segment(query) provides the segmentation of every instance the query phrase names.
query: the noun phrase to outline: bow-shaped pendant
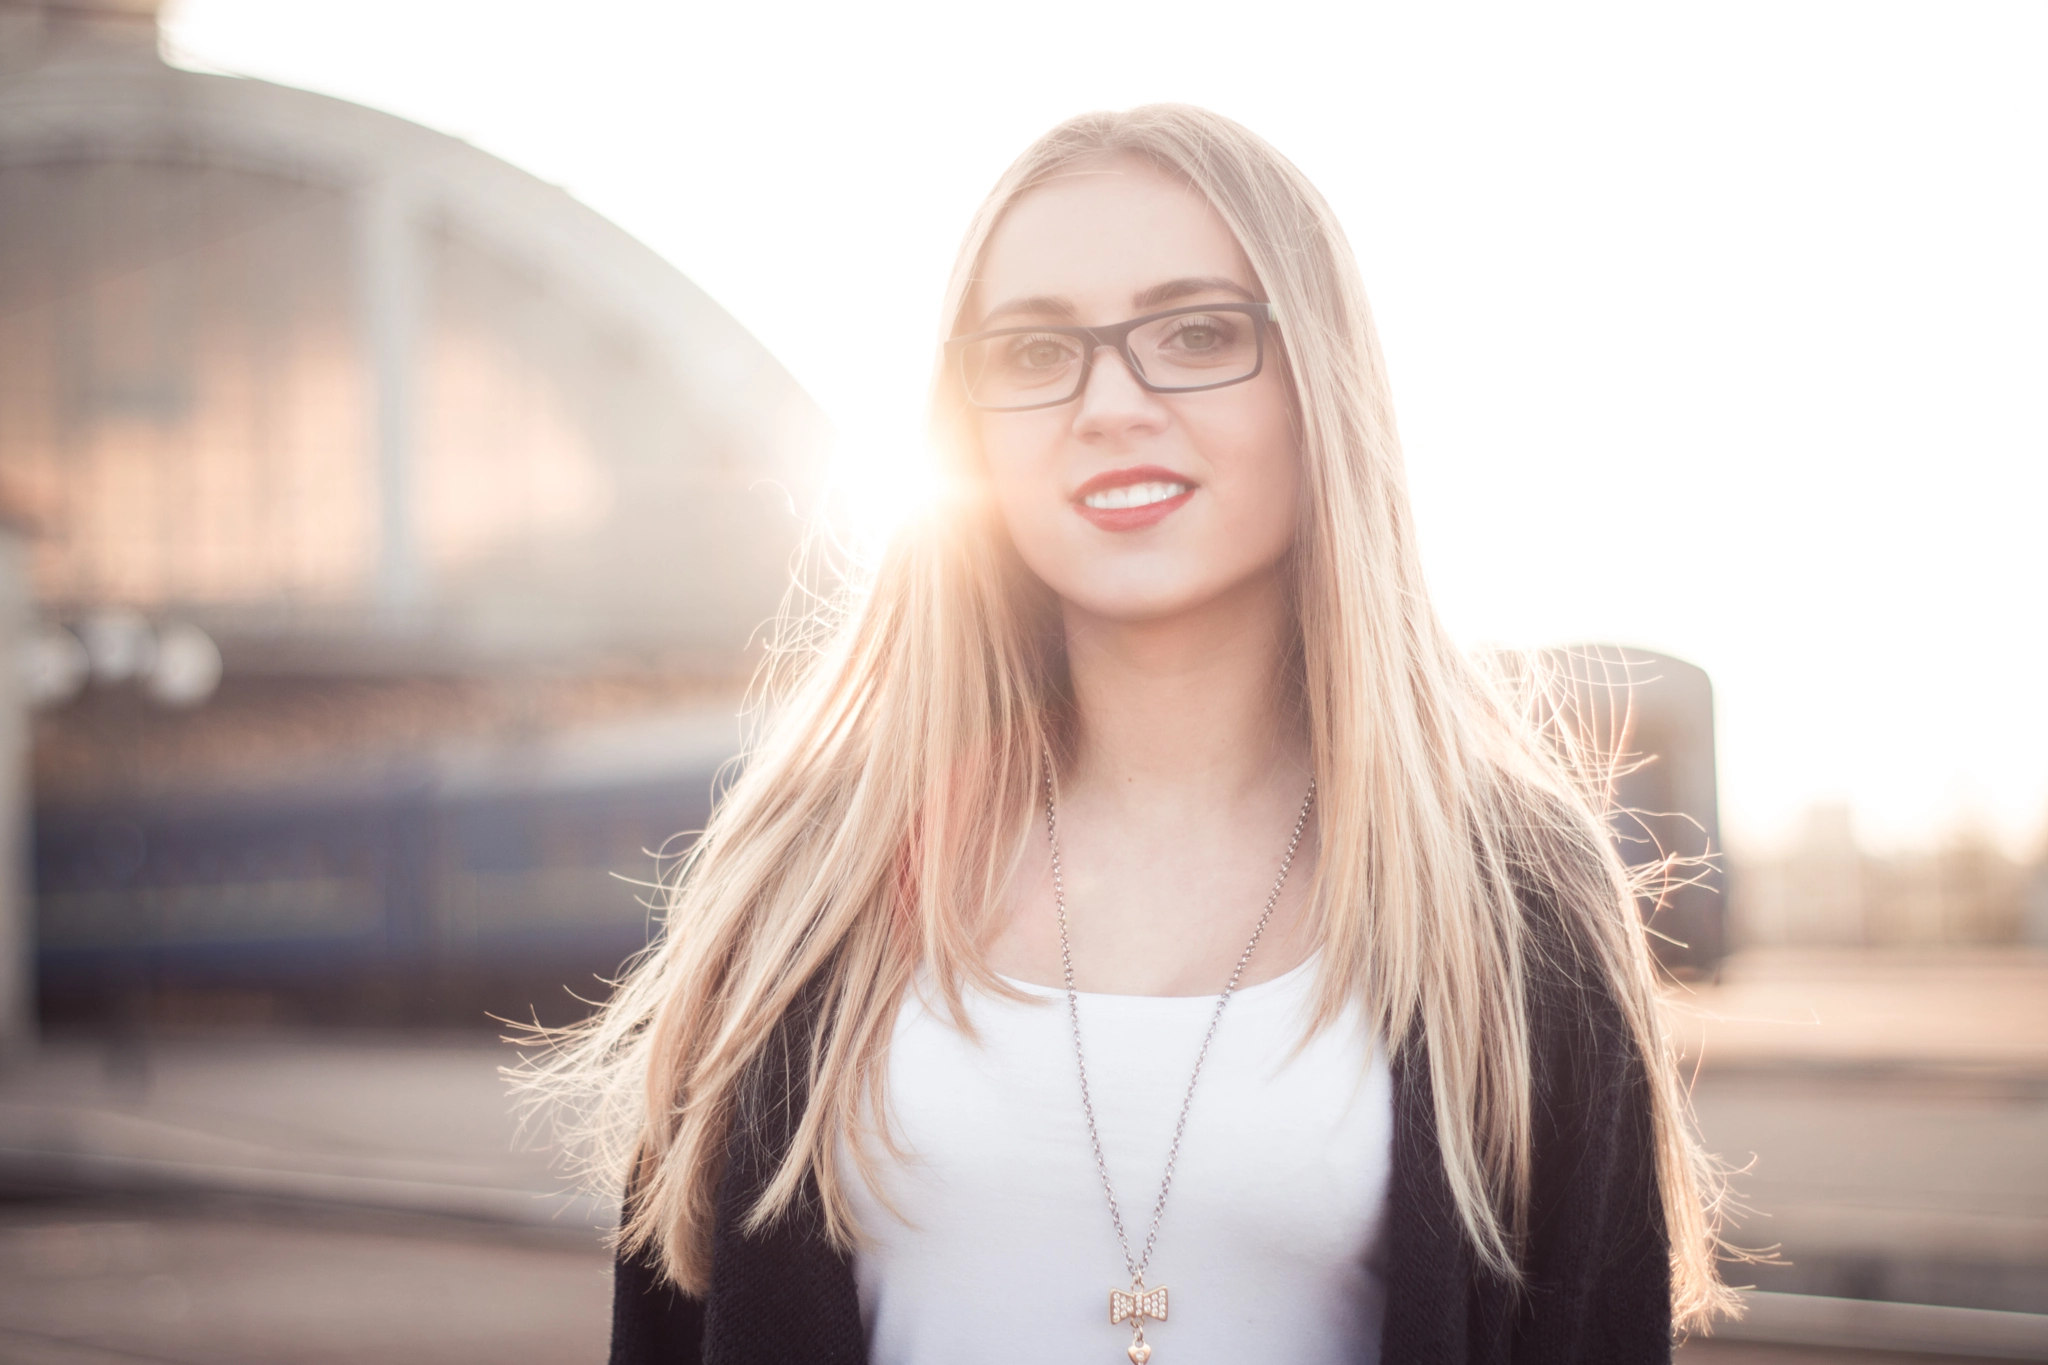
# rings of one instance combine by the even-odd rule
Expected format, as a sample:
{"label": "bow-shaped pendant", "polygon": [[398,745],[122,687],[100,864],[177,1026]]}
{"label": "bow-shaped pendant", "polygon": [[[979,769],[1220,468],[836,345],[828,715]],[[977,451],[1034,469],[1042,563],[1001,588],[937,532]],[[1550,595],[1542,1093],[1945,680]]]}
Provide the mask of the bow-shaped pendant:
{"label": "bow-shaped pendant", "polygon": [[1126,1352],[1133,1365],[1145,1365],[1151,1354],[1151,1348],[1144,1338],[1143,1321],[1147,1318],[1165,1322],[1168,1317],[1168,1290],[1164,1285],[1148,1290],[1139,1279],[1133,1281],[1130,1291],[1110,1290],[1110,1319],[1112,1326],[1129,1320],[1133,1327],[1133,1340]]}
{"label": "bow-shaped pendant", "polygon": [[1139,1326],[1144,1317],[1166,1322],[1168,1315],[1168,1289],[1163,1285],[1147,1291],[1141,1281],[1135,1281],[1130,1291],[1110,1290],[1110,1320],[1113,1326],[1128,1320]]}

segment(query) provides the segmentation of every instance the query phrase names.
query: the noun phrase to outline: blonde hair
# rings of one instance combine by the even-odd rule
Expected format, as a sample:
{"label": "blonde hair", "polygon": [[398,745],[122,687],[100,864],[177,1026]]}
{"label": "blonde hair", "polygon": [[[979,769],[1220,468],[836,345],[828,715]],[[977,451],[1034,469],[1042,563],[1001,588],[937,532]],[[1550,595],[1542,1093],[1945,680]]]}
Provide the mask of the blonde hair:
{"label": "blonde hair", "polygon": [[[1357,268],[1332,210],[1295,167],[1242,126],[1196,107],[1163,105],[1077,117],[1046,134],[1010,167],[973,220],[953,271],[944,318],[955,330],[990,233],[1021,194],[1067,169],[1120,156],[1141,158],[1199,190],[1233,231],[1278,313],[1306,483],[1292,566],[1303,708],[1318,788],[1321,856],[1309,895],[1311,926],[1321,946],[1321,1024],[1358,1003],[1389,1052],[1426,1058],[1444,1167],[1467,1236],[1483,1263],[1512,1281],[1527,1215],[1533,1113],[1527,975],[1536,954],[1571,954],[1566,969],[1605,983],[1645,1070],[1677,1321],[1699,1326],[1730,1300],[1716,1273],[1718,1185],[1693,1136],[1632,891],[1562,727],[1533,718],[1447,638],[1425,591],[1384,368]],[[943,367],[934,390],[934,426],[958,496],[899,535],[822,633],[813,612],[790,615],[769,720],[728,793],[666,887],[664,932],[601,1011],[540,1062],[531,1083],[574,1102],[597,1170],[634,1190],[620,1238],[627,1252],[652,1253],[683,1288],[703,1293],[729,1134],[751,1104],[747,1081],[799,999],[809,1028],[794,1059],[810,1080],[791,1146],[747,1220],[756,1229],[813,1198],[836,1245],[854,1243],[843,1165],[855,1133],[882,1131],[884,1056],[905,986],[927,967],[957,1018],[963,989],[994,984],[977,950],[1030,823],[1047,753],[1063,751],[1064,651],[1048,594],[1020,565],[986,493],[966,407]],[[1535,898],[1564,930],[1540,941],[1529,932]]]}

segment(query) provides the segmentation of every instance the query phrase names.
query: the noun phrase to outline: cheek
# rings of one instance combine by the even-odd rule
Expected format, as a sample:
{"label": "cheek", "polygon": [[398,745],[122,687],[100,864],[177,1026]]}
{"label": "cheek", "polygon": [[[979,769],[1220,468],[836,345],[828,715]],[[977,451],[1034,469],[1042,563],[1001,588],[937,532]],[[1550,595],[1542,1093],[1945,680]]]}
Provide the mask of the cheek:
{"label": "cheek", "polygon": [[1303,473],[1296,434],[1284,392],[1277,384],[1257,396],[1236,421],[1217,433],[1209,454],[1217,477],[1218,507],[1232,535],[1245,537],[1244,550],[1257,555],[1277,554],[1292,541],[1298,520]]}
{"label": "cheek", "polygon": [[1031,560],[1033,546],[1056,532],[1058,515],[1067,509],[1058,497],[1060,428],[1043,422],[1022,420],[1012,413],[1002,421],[981,423],[981,448],[996,508],[1019,551]]}

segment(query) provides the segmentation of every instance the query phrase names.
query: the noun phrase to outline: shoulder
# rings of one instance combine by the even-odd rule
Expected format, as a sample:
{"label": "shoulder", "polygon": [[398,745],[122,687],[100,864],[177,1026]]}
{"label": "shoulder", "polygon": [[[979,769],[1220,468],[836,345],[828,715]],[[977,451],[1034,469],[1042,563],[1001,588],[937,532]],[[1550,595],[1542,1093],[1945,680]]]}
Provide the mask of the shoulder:
{"label": "shoulder", "polygon": [[1522,987],[1527,1034],[1531,1216],[1536,1228],[1557,1216],[1561,1206],[1588,1199],[1603,1204],[1618,1194],[1628,1203],[1646,1206],[1628,1216],[1647,1218],[1655,1203],[1653,1057],[1656,1000],[1641,927],[1617,871],[1591,849],[1523,874],[1516,889],[1523,924]]}
{"label": "shoulder", "polygon": [[1630,1016],[1646,986],[1643,931],[1612,851],[1591,843],[1586,832],[1561,821],[1539,850],[1524,852],[1515,862],[1510,881],[1521,928],[1520,968],[1531,1052],[1540,1079],[1545,1058],[1560,1051],[1606,1072],[1640,1065],[1639,1026]]}

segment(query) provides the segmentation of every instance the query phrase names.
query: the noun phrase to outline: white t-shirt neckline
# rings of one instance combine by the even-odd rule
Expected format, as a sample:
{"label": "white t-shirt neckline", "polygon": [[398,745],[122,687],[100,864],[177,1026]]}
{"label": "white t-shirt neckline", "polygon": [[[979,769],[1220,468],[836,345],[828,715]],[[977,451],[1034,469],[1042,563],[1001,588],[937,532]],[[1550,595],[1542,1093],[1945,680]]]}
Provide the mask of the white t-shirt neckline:
{"label": "white t-shirt neckline", "polygon": [[[1304,975],[1313,975],[1322,954],[1318,948],[1293,967],[1275,977],[1238,987],[1232,994],[1233,1004],[1277,993]],[[1155,995],[1114,992],[1076,991],[1082,1001],[1113,1002],[1129,1001],[1168,1004],[1193,1002],[1211,1009],[1222,992],[1220,987],[1212,992],[1193,994]],[[1067,991],[1063,985],[1048,985],[1024,980],[997,973],[998,980],[1025,993],[1064,1001]]]}

